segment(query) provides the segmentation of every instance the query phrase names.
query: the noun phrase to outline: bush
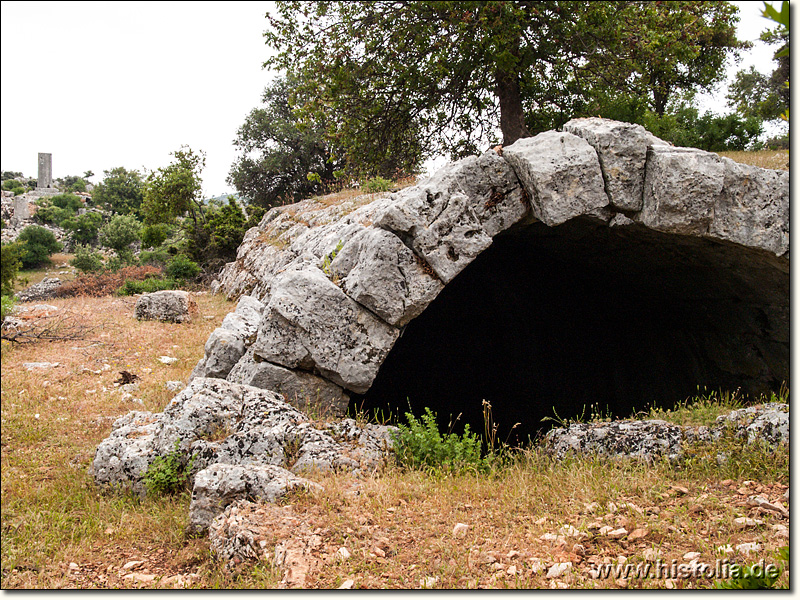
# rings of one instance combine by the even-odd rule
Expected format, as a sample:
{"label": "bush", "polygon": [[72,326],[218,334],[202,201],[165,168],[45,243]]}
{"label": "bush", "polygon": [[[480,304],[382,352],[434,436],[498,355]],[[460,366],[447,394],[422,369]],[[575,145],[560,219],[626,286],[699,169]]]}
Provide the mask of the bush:
{"label": "bush", "polygon": [[64,220],[61,225],[65,229],[73,232],[75,241],[81,244],[87,244],[96,240],[102,223],[102,216],[96,212],[86,212],[84,214]]}
{"label": "bush", "polygon": [[116,291],[117,295],[124,296],[129,296],[137,294],[150,293],[158,291],[177,289],[180,287],[178,282],[172,279],[148,278],[140,281],[127,279],[124,284]]}
{"label": "bush", "polygon": [[184,255],[183,254],[179,254],[170,261],[166,268],[166,272],[169,278],[184,281],[195,278],[201,271],[200,267],[193,261]]}
{"label": "bush", "polygon": [[141,239],[143,248],[157,248],[166,241],[169,233],[169,228],[166,224],[158,223],[159,224],[147,225],[141,229]]}
{"label": "bush", "polygon": [[15,195],[19,195],[26,192],[24,185],[16,179],[7,179],[2,182],[2,189],[6,191],[12,191]]}
{"label": "bush", "polygon": [[28,226],[18,235],[18,241],[25,241],[25,247],[21,257],[22,266],[26,268],[33,268],[49,261],[49,258],[52,254],[61,249],[61,244],[58,243],[53,233],[45,228],[37,226]]}
{"label": "bush", "polygon": [[376,176],[369,180],[362,186],[362,190],[367,193],[372,193],[385,192],[391,190],[394,185],[392,181],[383,178],[379,176]]}
{"label": "bush", "polygon": [[14,282],[22,265],[22,256],[25,250],[25,242],[18,241],[3,244],[0,248],[0,278],[2,295],[11,295],[13,291]]}
{"label": "bush", "polygon": [[39,206],[33,218],[38,222],[44,224],[50,224],[58,226],[62,226],[63,223],[75,216],[74,212],[66,208],[62,208],[51,205],[47,201],[43,201]]}
{"label": "bush", "polygon": [[481,442],[477,435],[470,432],[469,425],[465,425],[464,435],[452,433],[442,435],[439,431],[435,416],[430,409],[426,407],[420,421],[411,412],[405,414],[409,425],[399,424],[398,429],[393,435],[395,457],[399,464],[412,468],[421,468],[426,467],[457,471],[472,469],[484,470],[488,464],[481,457]]}
{"label": "bush", "polygon": [[167,265],[173,257],[167,249],[162,248],[158,248],[151,251],[142,251],[139,255],[139,262],[143,265],[153,265],[163,267]]}
{"label": "bush", "polygon": [[187,462],[184,454],[180,449],[180,439],[178,439],[172,452],[162,457],[157,457],[149,466],[144,475],[144,482],[149,494],[155,496],[173,494],[186,489],[190,479],[194,459],[193,455]]}
{"label": "bush", "polygon": [[139,239],[140,223],[132,215],[116,215],[100,232],[99,237],[100,241],[104,246],[114,249],[121,258],[126,254],[131,244]]}
{"label": "bush", "polygon": [[73,213],[75,213],[80,209],[84,207],[83,203],[79,197],[73,194],[60,194],[50,198],[50,203],[56,207],[69,210]]}
{"label": "bush", "polygon": [[75,257],[68,263],[83,273],[93,273],[102,270],[104,261],[103,257],[100,253],[85,246],[77,246],[75,253]]}
{"label": "bush", "polygon": [[0,323],[4,320],[7,315],[10,315],[16,302],[16,298],[12,295],[3,295],[0,298]]}

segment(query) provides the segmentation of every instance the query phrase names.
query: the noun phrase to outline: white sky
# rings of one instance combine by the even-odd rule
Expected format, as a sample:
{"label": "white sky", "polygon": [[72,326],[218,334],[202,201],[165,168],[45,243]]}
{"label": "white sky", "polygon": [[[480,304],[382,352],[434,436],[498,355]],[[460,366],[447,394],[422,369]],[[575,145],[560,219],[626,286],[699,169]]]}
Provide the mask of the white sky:
{"label": "white sky", "polygon": [[[121,165],[129,169],[153,169],[170,164],[170,153],[184,144],[208,154],[202,185],[206,197],[235,191],[224,181],[236,156],[233,138],[249,111],[260,103],[261,93],[273,76],[260,67],[269,54],[262,37],[270,2],[37,2],[3,1],[0,6],[1,82],[0,168],[36,177],[38,152],[52,152],[54,178],[94,171],[93,183],[100,182],[104,171]],[[772,51],[756,40],[771,23],[761,17],[762,2],[736,2],[740,7],[739,38],[755,41],[757,46],[730,73],[753,64],[764,73],[772,72]],[[703,107],[724,111],[724,92],[715,99],[704,99]]]}

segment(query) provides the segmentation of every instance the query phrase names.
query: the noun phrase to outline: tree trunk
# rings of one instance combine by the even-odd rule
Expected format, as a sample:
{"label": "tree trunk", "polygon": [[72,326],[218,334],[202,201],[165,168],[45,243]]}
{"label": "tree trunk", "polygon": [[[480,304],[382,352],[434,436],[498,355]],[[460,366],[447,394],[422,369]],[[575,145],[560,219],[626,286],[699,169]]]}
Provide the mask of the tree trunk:
{"label": "tree trunk", "polygon": [[522,138],[531,136],[524,119],[518,75],[513,73],[498,72],[496,77],[497,81],[496,93],[499,99],[501,128],[503,136],[503,145],[507,146]]}

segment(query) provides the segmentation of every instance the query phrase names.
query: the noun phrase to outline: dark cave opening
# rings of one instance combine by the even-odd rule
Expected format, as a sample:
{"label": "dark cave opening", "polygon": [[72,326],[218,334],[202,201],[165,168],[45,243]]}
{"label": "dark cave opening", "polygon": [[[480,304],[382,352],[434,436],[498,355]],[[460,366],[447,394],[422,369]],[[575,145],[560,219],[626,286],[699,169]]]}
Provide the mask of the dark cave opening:
{"label": "dark cave opening", "polygon": [[551,425],[544,417],[574,418],[595,409],[619,418],[651,406],[670,406],[703,390],[735,390],[757,395],[788,382],[788,267],[772,255],[694,237],[660,234],[636,225],[613,228],[583,217],[551,229],[540,223],[521,225],[497,236],[491,246],[457,276],[419,317],[409,323],[382,366],[369,391],[352,397],[351,406],[371,414],[379,410],[396,418],[410,409],[417,415],[427,406],[437,413],[443,430],[460,413],[456,432],[467,422],[473,431],[483,432],[482,400],[490,402],[500,441],[524,442]]}

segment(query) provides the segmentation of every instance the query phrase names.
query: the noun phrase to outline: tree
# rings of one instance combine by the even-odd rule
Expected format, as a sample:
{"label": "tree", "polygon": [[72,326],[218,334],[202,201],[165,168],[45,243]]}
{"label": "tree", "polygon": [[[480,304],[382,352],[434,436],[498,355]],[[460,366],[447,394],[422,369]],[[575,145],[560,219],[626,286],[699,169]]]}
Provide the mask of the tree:
{"label": "tree", "polygon": [[75,240],[80,244],[88,244],[92,243],[96,240],[103,221],[101,214],[92,211],[73,217],[68,218],[61,222],[61,226],[65,229],[72,232]]}
{"label": "tree", "polygon": [[266,88],[262,97],[263,106],[253,109],[239,129],[234,144],[240,153],[233,165],[227,181],[236,188],[240,195],[249,199],[251,204],[266,207],[299,200],[327,192],[330,184],[337,178],[338,170],[344,166],[342,158],[335,158],[328,142],[324,140],[325,128],[323,121],[303,125],[295,116],[289,99],[295,87],[289,79],[279,78]]}
{"label": "tree", "polygon": [[3,296],[11,295],[13,291],[14,282],[22,265],[22,259],[25,249],[25,242],[17,240],[13,242],[0,244],[0,286]]}
{"label": "tree", "polygon": [[150,174],[145,183],[142,211],[147,224],[163,223],[172,224],[179,217],[188,213],[197,229],[198,219],[202,222],[205,220],[200,196],[202,187],[201,172],[205,165],[205,156],[203,152],[196,153],[190,148],[185,146],[171,154],[175,159],[173,163]]}
{"label": "tree", "polygon": [[58,243],[53,233],[43,227],[31,225],[23,229],[18,236],[17,241],[25,242],[24,250],[20,258],[23,267],[28,268],[33,268],[48,262],[51,255],[61,249],[61,244]]}
{"label": "tree", "polygon": [[110,170],[104,170],[104,180],[97,184],[93,191],[92,198],[94,203],[118,214],[138,214],[143,198],[144,183],[141,174],[135,170],[130,171],[121,166]]}
{"label": "tree", "polygon": [[277,51],[264,65],[285,70],[297,77],[301,112],[308,121],[327,117],[327,135],[336,146],[346,149],[351,167],[356,161],[383,166],[393,154],[427,155],[442,149],[455,157],[474,153],[485,140],[492,141],[499,126],[505,144],[563,123],[567,119],[589,113],[599,99],[645,96],[655,112],[662,114],[670,97],[679,90],[707,89],[724,77],[724,58],[746,45],[735,38],[736,7],[727,3],[687,1],[673,2],[558,2],[505,1],[319,2],[279,1],[277,15],[270,17],[265,42]]}
{"label": "tree", "polygon": [[139,232],[141,225],[133,215],[117,215],[100,231],[99,238],[100,242],[106,247],[114,249],[120,258],[126,260],[130,258],[130,251],[129,246],[134,242],[139,240]]}

